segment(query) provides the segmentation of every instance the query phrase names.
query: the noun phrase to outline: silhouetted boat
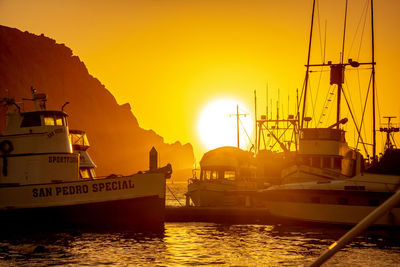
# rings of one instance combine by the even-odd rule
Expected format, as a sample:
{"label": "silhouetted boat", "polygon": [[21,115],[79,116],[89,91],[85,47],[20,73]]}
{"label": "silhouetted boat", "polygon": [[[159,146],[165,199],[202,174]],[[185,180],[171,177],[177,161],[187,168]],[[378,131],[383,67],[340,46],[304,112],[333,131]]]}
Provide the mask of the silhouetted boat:
{"label": "silhouetted boat", "polygon": [[195,206],[202,207],[216,207],[231,206],[242,207],[251,205],[249,195],[259,189],[266,188],[261,180],[256,179],[256,172],[255,161],[253,153],[234,147],[220,147],[204,154],[200,162],[200,178],[194,177],[189,179],[187,195],[187,205],[190,199]]}
{"label": "silhouetted boat", "polygon": [[14,100],[6,98],[2,100],[8,107],[13,106],[14,110],[7,110],[7,123],[5,131],[0,137],[0,150],[2,158],[0,165],[0,209],[1,219],[0,224],[3,230],[13,228],[19,229],[38,228],[49,229],[63,227],[78,229],[83,228],[105,230],[159,231],[163,229],[165,206],[165,179],[169,177],[172,171],[170,165],[163,168],[157,169],[157,159],[151,163],[151,170],[145,172],[127,176],[94,177],[94,164],[87,153],[88,144],[85,133],[81,131],[68,131],[67,114],[62,111],[51,111],[45,109],[46,96],[42,94],[36,94],[32,88],[33,100],[35,104],[40,103],[41,110],[29,112],[20,112],[20,108]]}
{"label": "silhouetted boat", "polygon": [[[308,58],[305,87],[307,91],[309,68],[315,66],[330,66],[330,83],[338,86],[338,98],[337,119],[336,123],[327,128],[308,128],[301,126],[299,132],[299,147],[295,164],[282,172],[282,184],[272,186],[264,190],[259,191],[254,201],[269,210],[270,214],[281,220],[286,219],[294,221],[336,224],[356,224],[391,196],[400,187],[400,150],[394,147],[391,134],[400,130],[389,120],[393,117],[388,117],[388,123],[380,130],[387,133],[386,150],[379,160],[376,155],[375,126],[375,99],[372,100],[373,106],[373,145],[372,157],[365,160],[359,151],[349,147],[345,139],[345,131],[340,129],[340,125],[346,123],[347,119],[340,119],[340,100],[344,78],[344,73],[346,66],[357,67],[361,65],[372,65],[371,79],[372,83],[372,95],[375,95],[374,83],[375,84],[373,29],[373,8],[371,5],[372,47],[372,62],[360,63],[349,59],[347,63],[343,63],[343,56],[340,63],[336,64],[331,63],[311,65]],[[400,226],[400,207],[397,206],[374,223],[377,225],[392,226]],[[304,118],[305,107],[303,108],[302,122]]]}

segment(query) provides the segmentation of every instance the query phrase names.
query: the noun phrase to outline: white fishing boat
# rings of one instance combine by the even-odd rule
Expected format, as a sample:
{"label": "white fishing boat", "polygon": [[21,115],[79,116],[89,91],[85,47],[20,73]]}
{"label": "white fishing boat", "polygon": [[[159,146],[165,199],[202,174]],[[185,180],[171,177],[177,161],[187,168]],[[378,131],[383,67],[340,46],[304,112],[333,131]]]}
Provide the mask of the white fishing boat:
{"label": "white fishing boat", "polygon": [[[400,152],[391,141],[393,138],[392,134],[399,131],[398,127],[390,122],[392,117],[387,117],[389,122],[380,128],[386,135],[387,139],[384,153],[380,158],[376,155],[375,102],[375,69],[373,27],[373,4],[371,0],[372,56],[371,62],[360,63],[349,59],[347,64],[343,62],[344,51],[341,52],[342,58],[341,62],[337,64],[310,64],[310,48],[308,57],[304,96],[304,103],[299,134],[299,146],[296,164],[282,171],[282,183],[259,191],[254,201],[261,206],[268,208],[270,214],[276,217],[279,221],[288,220],[297,222],[339,224],[355,224],[365,217],[396,192],[400,185]],[[372,157],[367,156],[364,158],[358,149],[350,148],[345,139],[345,131],[339,127],[348,121],[340,117],[340,105],[345,69],[350,66],[356,68],[362,65],[371,66],[372,102],[373,119],[372,124]],[[310,71],[309,68],[315,66],[330,67],[330,83],[337,86],[337,122],[326,128],[311,128],[303,127],[308,77]],[[400,207],[397,206],[376,221],[374,225],[391,226],[400,226]],[[355,126],[360,138],[360,130],[355,122]],[[311,47],[312,26],[311,26],[310,43]],[[315,1],[312,9],[314,14]]]}
{"label": "white fishing boat", "polygon": [[[83,132],[69,131],[66,112],[55,110],[46,110],[45,106],[46,96],[42,94],[37,94],[32,90],[34,104],[40,104],[40,110],[29,112],[21,112],[17,103],[12,99],[2,99],[8,108],[6,129],[0,137],[0,151],[2,159],[0,163],[0,213],[2,218],[0,225],[5,229],[12,227],[19,229],[38,227],[46,229],[62,227],[116,230],[123,229],[135,231],[140,230],[151,230],[158,231],[163,229],[165,206],[165,179],[169,177],[172,171],[170,164],[163,168],[157,169],[157,160],[149,163],[151,167],[149,171],[126,176],[95,177],[93,170],[95,165],[86,152],[88,145],[86,137]],[[78,138],[83,138],[79,143]]]}
{"label": "white fishing boat", "polygon": [[[282,172],[291,175],[293,180],[289,180],[279,185],[275,185],[259,192],[254,201],[269,210],[270,214],[278,218],[278,221],[287,220],[298,222],[306,222],[336,224],[356,224],[391,196],[400,186],[400,170],[398,162],[400,162],[400,150],[392,148],[387,150],[379,161],[366,170],[364,160],[360,153],[352,151],[353,158],[341,158],[337,155],[325,156],[321,157],[321,154],[314,154],[311,162],[307,165],[301,162]],[[396,207],[377,221],[375,225],[400,226],[400,207]],[[341,168],[350,172],[346,175],[340,172]],[[335,160],[339,158],[340,162],[335,165]],[[286,180],[284,174],[282,180]],[[327,164],[332,165],[327,168]],[[316,142],[317,138],[312,140]]]}

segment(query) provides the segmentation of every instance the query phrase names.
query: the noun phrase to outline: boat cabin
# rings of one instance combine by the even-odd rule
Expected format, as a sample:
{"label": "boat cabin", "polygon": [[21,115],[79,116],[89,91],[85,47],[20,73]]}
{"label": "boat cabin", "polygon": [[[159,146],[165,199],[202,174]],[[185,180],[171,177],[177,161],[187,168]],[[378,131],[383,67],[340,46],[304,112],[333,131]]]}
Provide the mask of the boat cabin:
{"label": "boat cabin", "polygon": [[69,134],[67,119],[67,114],[61,111],[55,111],[45,110],[29,112],[19,112],[19,110],[8,110],[6,116],[6,128],[2,136],[0,134],[0,154],[2,158],[0,161],[0,183],[7,184],[30,184],[78,180],[79,160],[79,155],[73,152]]}
{"label": "boat cabin", "polygon": [[286,182],[298,182],[311,181],[321,179],[336,179],[348,177],[352,177],[356,174],[357,158],[361,169],[363,162],[361,154],[352,149],[350,149],[345,139],[345,131],[340,129],[326,128],[305,128],[300,131],[299,148],[296,166],[292,166],[283,172],[283,176],[286,176]]}
{"label": "boat cabin", "polygon": [[200,162],[201,171],[200,176],[200,180],[215,180],[219,179],[230,180],[244,180],[248,179],[255,178],[255,168],[253,160],[254,160],[251,153],[242,150],[235,147],[221,147],[210,151],[204,154]]}

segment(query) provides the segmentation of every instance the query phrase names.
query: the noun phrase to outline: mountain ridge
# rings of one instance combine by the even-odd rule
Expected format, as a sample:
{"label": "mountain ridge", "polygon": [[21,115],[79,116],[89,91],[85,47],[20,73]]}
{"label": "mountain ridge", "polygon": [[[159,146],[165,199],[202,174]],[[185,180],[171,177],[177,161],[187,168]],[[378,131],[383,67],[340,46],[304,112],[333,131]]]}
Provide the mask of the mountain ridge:
{"label": "mountain ridge", "polygon": [[[28,32],[0,25],[0,97],[13,97],[18,101],[30,97],[29,88],[32,86],[42,93],[47,93],[47,108],[59,110],[66,101],[71,103],[64,108],[69,115],[69,125],[71,129],[78,129],[86,131],[91,145],[89,152],[98,166],[97,175],[107,175],[111,173],[126,174],[148,169],[148,154],[152,146],[156,147],[160,157],[160,165],[171,163],[174,169],[188,169],[192,168],[194,160],[192,144],[182,144],[178,141],[171,144],[164,143],[164,139],[154,131],[141,129],[137,119],[133,114],[129,103],[119,105],[114,97],[97,78],[93,77],[78,56],[74,55],[72,50],[63,44],[59,44],[54,40],[43,35],[36,35]],[[0,110],[0,131],[4,130],[5,124],[5,110],[3,106]],[[31,105],[27,103],[23,108],[28,111]]]}

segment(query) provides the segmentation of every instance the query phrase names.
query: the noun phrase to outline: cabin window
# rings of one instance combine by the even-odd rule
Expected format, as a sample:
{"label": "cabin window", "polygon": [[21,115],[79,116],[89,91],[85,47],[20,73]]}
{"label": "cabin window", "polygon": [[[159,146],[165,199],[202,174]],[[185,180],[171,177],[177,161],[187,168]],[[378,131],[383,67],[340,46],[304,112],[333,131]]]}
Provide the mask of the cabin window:
{"label": "cabin window", "polygon": [[26,113],[28,114],[24,114],[22,122],[20,127],[28,127],[41,126],[41,123],[40,114],[34,113]]}
{"label": "cabin window", "polygon": [[211,177],[209,178],[213,179],[217,179],[217,172],[215,171],[211,171]]}
{"label": "cabin window", "polygon": [[84,179],[88,179],[92,178],[91,173],[88,168],[80,168],[79,172],[80,174],[80,178]]}
{"label": "cabin window", "polygon": [[64,125],[63,124],[63,118],[60,116],[56,116],[55,119],[55,125],[60,126]]}
{"label": "cabin window", "polygon": [[235,171],[225,171],[224,174],[224,178],[230,180],[234,180],[236,175],[235,176]]}
{"label": "cabin window", "polygon": [[61,116],[52,116],[47,115],[43,117],[44,123],[44,125],[51,126],[63,126],[64,124],[64,118]]}
{"label": "cabin window", "polygon": [[204,179],[216,179],[217,177],[217,172],[215,171],[207,170],[203,172],[204,174]]}
{"label": "cabin window", "polygon": [[53,126],[55,125],[55,122],[53,117],[51,116],[45,116],[44,119],[44,125]]}

